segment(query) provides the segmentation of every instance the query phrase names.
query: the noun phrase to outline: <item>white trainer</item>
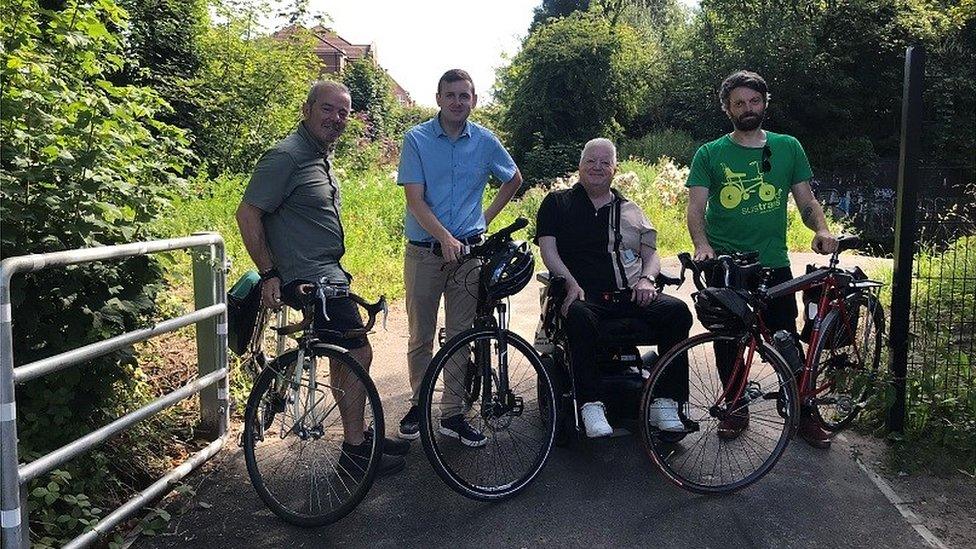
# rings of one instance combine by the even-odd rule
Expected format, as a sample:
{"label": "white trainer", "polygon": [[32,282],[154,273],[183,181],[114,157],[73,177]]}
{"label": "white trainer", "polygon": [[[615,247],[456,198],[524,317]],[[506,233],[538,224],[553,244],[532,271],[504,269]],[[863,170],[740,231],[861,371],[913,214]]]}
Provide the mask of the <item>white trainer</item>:
{"label": "white trainer", "polygon": [[581,407],[581,413],[587,437],[592,438],[607,437],[614,433],[606,418],[604,403],[598,401],[586,403]]}
{"label": "white trainer", "polygon": [[648,410],[648,422],[652,425],[663,431],[676,432],[681,432],[686,429],[678,414],[678,406],[677,402],[669,398],[656,398]]}

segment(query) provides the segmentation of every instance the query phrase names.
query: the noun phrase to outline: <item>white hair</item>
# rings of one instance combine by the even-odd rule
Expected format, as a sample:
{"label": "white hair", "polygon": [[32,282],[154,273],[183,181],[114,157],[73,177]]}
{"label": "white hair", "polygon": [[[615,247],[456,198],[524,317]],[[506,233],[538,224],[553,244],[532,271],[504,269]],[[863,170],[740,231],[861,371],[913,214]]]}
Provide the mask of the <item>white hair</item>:
{"label": "white hair", "polygon": [[587,153],[591,148],[601,146],[608,147],[612,152],[614,164],[617,164],[617,151],[613,142],[606,138],[594,138],[587,142],[583,147],[580,158],[580,162],[582,162]]}

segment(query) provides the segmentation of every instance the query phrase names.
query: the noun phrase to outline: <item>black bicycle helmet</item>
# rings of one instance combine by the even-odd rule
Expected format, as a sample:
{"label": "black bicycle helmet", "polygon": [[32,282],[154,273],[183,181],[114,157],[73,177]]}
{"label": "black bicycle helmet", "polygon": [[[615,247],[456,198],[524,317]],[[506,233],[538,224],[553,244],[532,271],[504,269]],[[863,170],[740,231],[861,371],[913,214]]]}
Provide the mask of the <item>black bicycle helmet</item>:
{"label": "black bicycle helmet", "polygon": [[486,290],[489,299],[499,299],[516,294],[528,284],[534,274],[534,258],[527,243],[523,241],[510,241],[500,246],[500,249],[493,254],[482,268],[480,274],[481,284]]}
{"label": "black bicycle helmet", "polygon": [[755,314],[749,304],[747,299],[742,293],[730,288],[722,288],[708,287],[695,294],[694,298],[696,313],[699,320],[706,329],[720,332],[743,331],[753,324],[755,320]]}

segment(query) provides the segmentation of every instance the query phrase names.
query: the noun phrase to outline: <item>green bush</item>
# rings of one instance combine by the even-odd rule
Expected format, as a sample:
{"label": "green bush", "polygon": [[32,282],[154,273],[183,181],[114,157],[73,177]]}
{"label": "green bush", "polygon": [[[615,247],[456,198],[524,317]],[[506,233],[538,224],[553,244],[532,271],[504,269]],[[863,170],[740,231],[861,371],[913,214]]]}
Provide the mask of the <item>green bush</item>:
{"label": "green bush", "polygon": [[396,110],[398,106],[397,101],[393,94],[393,83],[386,71],[371,58],[364,58],[352,62],[344,68],[341,77],[342,82],[349,88],[352,100],[352,112],[364,115],[368,130],[367,136],[372,139],[377,139],[390,136],[390,132],[395,128]]}
{"label": "green bush", "polygon": [[652,163],[656,162],[663,157],[667,157],[682,165],[689,166],[698,147],[701,143],[697,141],[687,132],[668,128],[653,131],[637,139],[631,139],[622,141],[619,146],[619,155],[623,160],[631,157]]}
{"label": "green bush", "polygon": [[[941,473],[954,473],[961,468],[972,471],[976,466],[976,372],[972,351],[974,334],[965,327],[975,321],[976,299],[972,290],[972,279],[976,269],[976,237],[965,235],[941,249],[930,247],[917,254],[913,260],[911,340],[906,387],[907,398],[905,432],[888,434],[894,450],[889,456],[895,469],[909,471],[921,469]],[[895,400],[890,375],[885,375],[882,398],[872,400],[861,422],[867,428],[885,432],[887,412]],[[886,283],[879,298],[890,314],[892,271],[889,267],[872,276]],[[881,366],[886,374],[889,356],[884,354]]]}
{"label": "green bush", "polygon": [[579,155],[584,143],[558,143],[546,145],[539,142],[532,149],[524,153],[523,158],[519,165],[527,180],[527,185],[531,186],[537,183],[539,179],[546,179],[564,175],[576,169],[579,164]]}
{"label": "green bush", "polygon": [[515,159],[528,179],[548,177],[566,172],[562,160],[570,150],[595,137],[617,138],[644,104],[647,96],[660,85],[661,68],[657,44],[643,42],[633,28],[622,24],[614,26],[600,16],[577,12],[563,18],[553,19],[533,30],[509,66],[500,70],[495,96],[503,110],[499,126]]}

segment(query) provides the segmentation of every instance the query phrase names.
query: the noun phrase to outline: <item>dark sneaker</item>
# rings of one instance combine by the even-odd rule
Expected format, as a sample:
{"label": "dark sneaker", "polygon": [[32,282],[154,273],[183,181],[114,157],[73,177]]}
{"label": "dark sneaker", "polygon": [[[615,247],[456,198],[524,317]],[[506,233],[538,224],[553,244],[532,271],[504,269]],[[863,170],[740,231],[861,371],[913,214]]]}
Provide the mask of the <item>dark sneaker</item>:
{"label": "dark sneaker", "polygon": [[414,440],[420,437],[419,432],[420,427],[419,422],[419,410],[417,406],[412,406],[410,409],[400,422],[399,431],[399,438],[407,440]]}
{"label": "dark sneaker", "polygon": [[487,444],[487,438],[481,433],[471,427],[462,414],[458,414],[441,420],[441,426],[438,431],[444,435],[456,438],[463,444],[470,447],[481,447]]}
{"label": "dark sneaker", "polygon": [[[371,442],[366,440],[361,444],[356,446],[343,442],[342,447],[342,454],[338,460],[339,469],[350,476],[357,477],[363,475],[368,464]],[[384,476],[400,472],[405,466],[405,461],[402,457],[390,455],[383,453],[377,467],[377,476]]]}
{"label": "dark sneaker", "polygon": [[739,436],[749,425],[749,418],[748,409],[743,409],[730,414],[724,419],[719,422],[717,432],[719,438],[723,440],[733,440]]}
{"label": "dark sneaker", "polygon": [[831,435],[821,427],[820,423],[809,413],[802,414],[798,430],[799,436],[810,445],[819,449],[828,449],[831,444]]}
{"label": "dark sneaker", "polygon": [[[397,456],[402,456],[407,454],[410,448],[410,443],[408,440],[394,439],[388,437],[384,437],[383,453],[388,455]],[[373,437],[373,431],[371,426],[367,431],[364,432],[364,439],[367,441],[371,441]]]}

